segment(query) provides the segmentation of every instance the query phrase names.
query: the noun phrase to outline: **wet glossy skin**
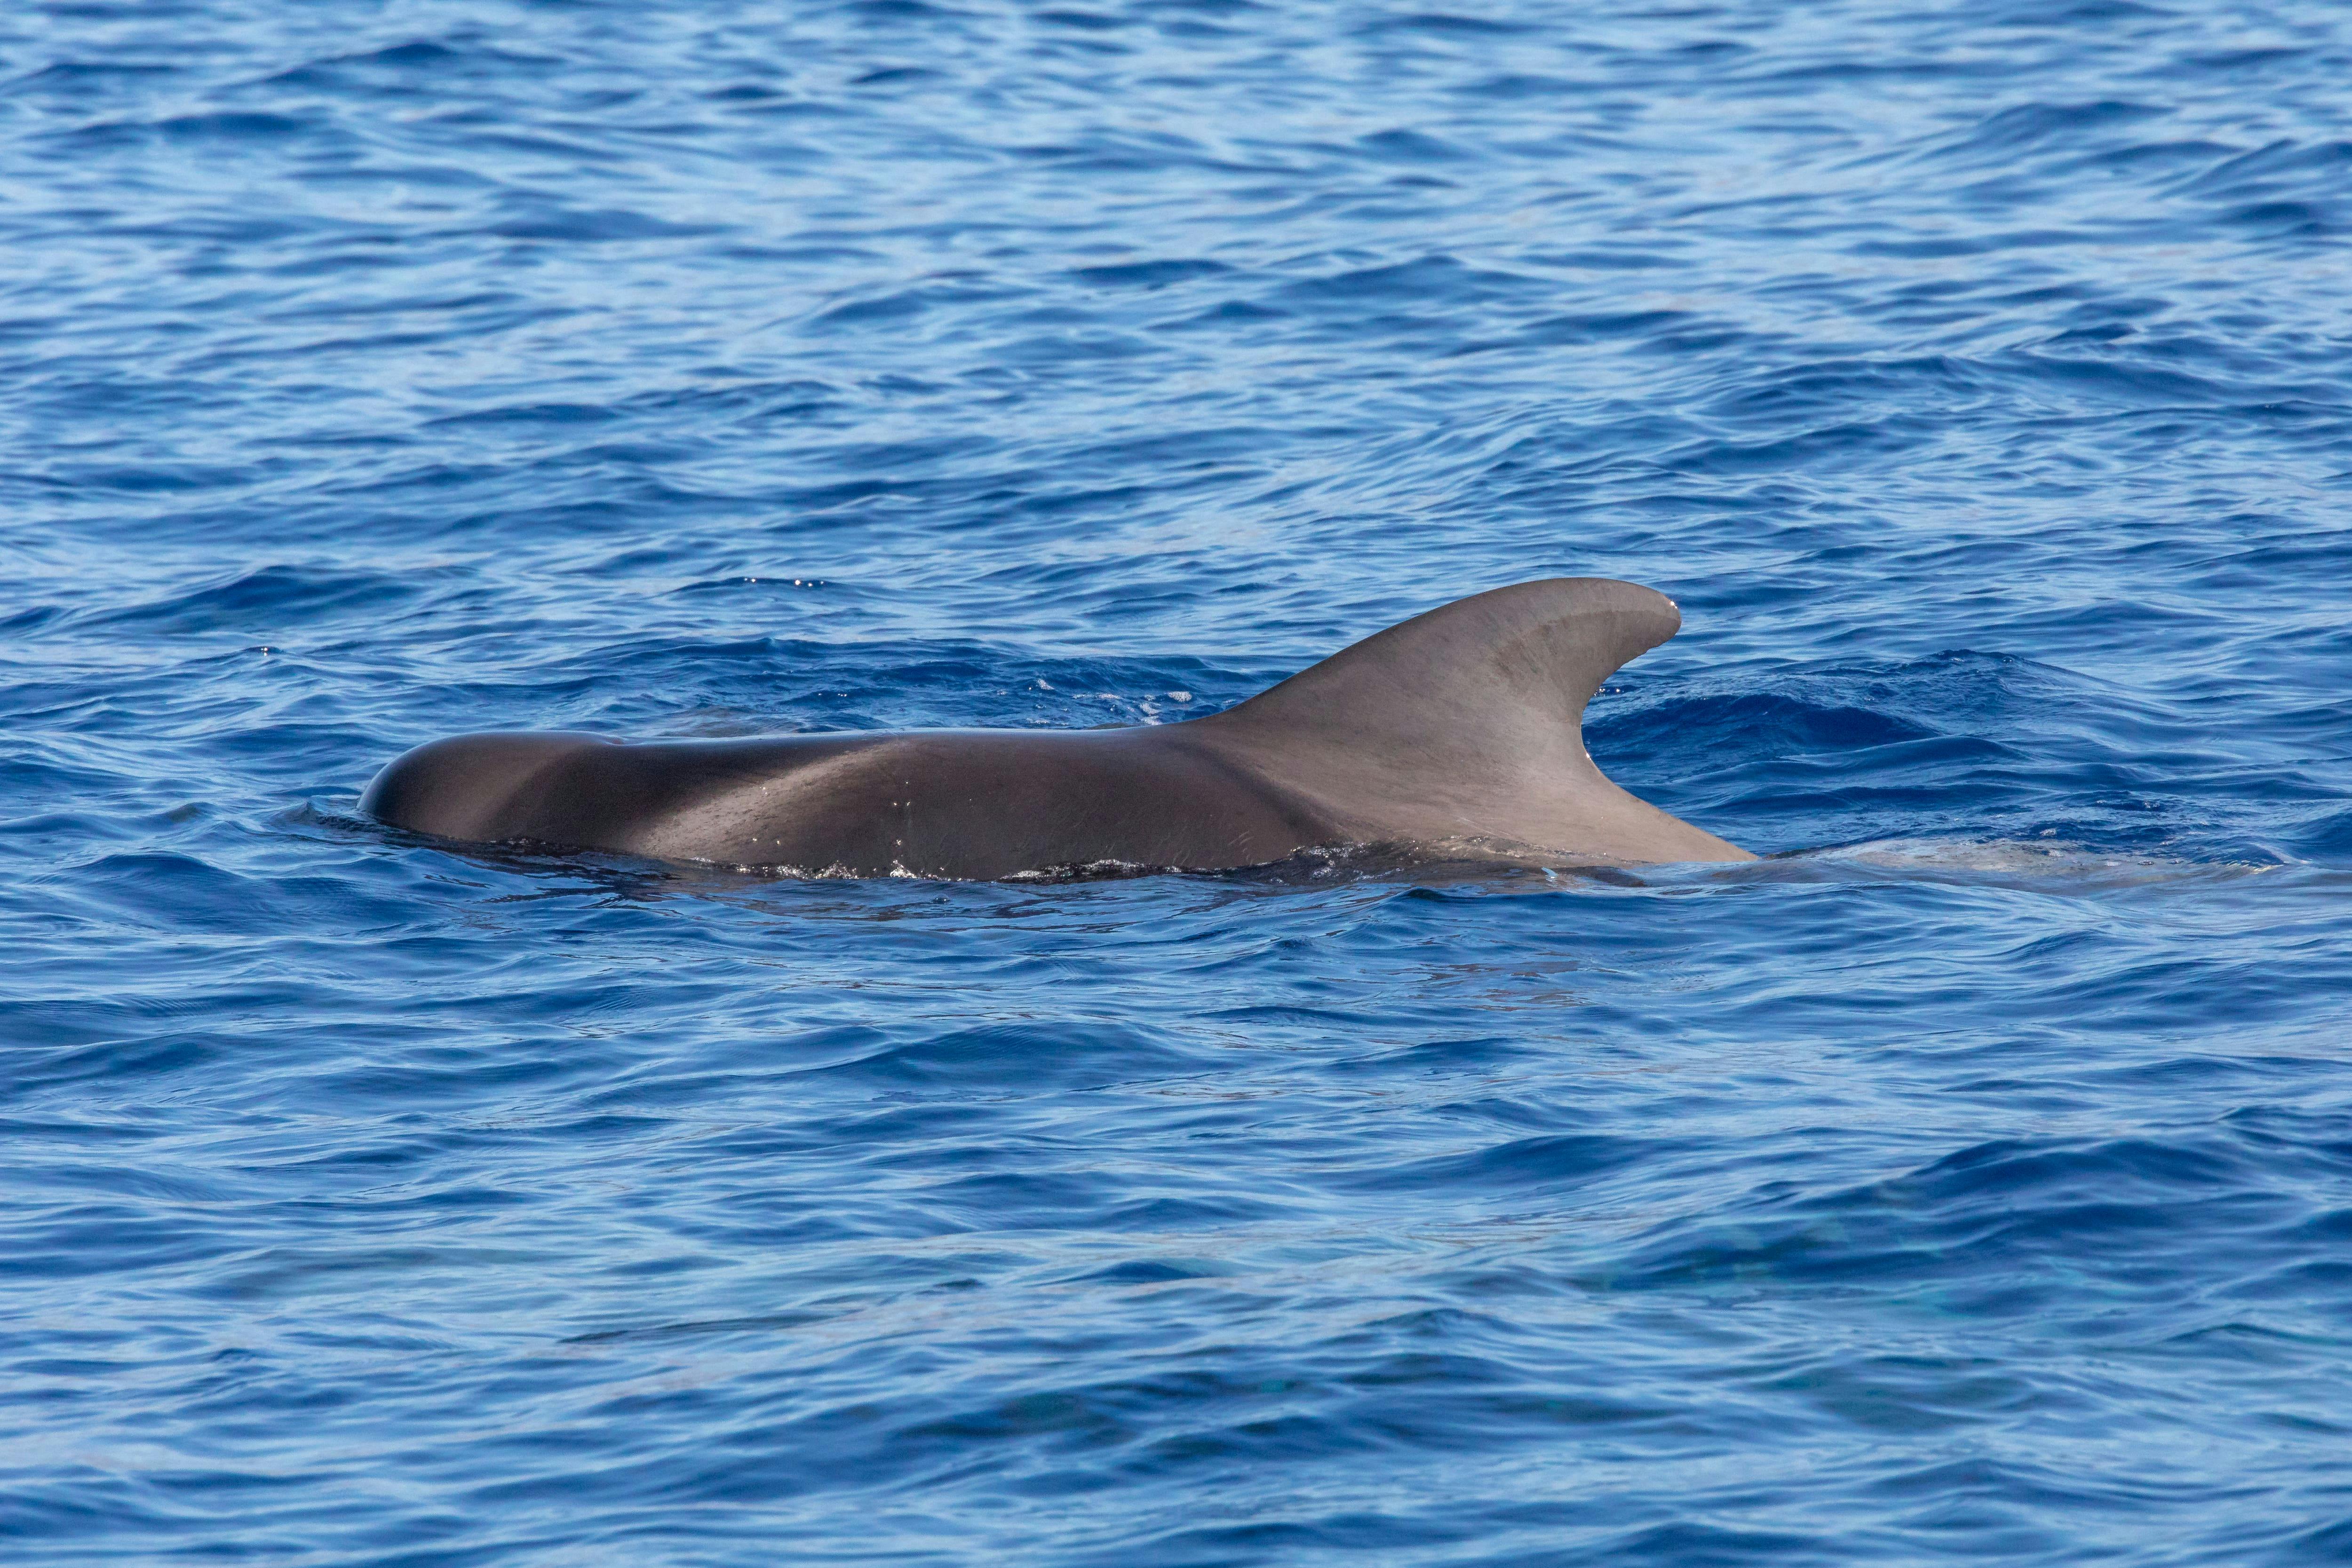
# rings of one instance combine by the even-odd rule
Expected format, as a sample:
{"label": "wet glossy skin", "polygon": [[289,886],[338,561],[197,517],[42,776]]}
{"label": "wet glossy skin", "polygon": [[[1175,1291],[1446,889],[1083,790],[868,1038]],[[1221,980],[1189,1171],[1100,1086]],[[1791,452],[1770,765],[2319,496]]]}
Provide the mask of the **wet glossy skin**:
{"label": "wet glossy skin", "polygon": [[1098,862],[1204,870],[1266,862],[1316,845],[1378,841],[1582,864],[1753,858],[1623,792],[1592,766],[1578,733],[1584,703],[1612,670],[1674,633],[1680,615],[1664,597],[1628,583],[1576,578],[1518,585],[1450,604],[1365,641],[1224,714],[1176,725],[1079,731],[930,731],[630,745],[564,732],[475,735],[432,743],[398,758],[369,788],[362,805],[390,824],[467,841],[520,841],[805,873],[979,878]]}

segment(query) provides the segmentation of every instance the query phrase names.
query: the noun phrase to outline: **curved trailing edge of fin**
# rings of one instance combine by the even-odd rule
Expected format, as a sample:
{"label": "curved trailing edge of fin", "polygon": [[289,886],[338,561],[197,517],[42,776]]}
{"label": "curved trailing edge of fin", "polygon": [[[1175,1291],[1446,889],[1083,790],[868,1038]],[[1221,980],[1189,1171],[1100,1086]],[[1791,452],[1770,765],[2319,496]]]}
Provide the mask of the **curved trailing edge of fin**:
{"label": "curved trailing edge of fin", "polygon": [[1676,633],[1681,613],[1666,596],[1633,583],[1591,578],[1546,580],[1481,593],[1418,616],[1362,641],[1221,715],[1199,722],[1217,743],[1274,779],[1305,789],[1366,837],[1392,836],[1424,841],[1500,842],[1602,863],[1753,859],[1749,853],[1637,800],[1603,777],[1584,750],[1580,727],[1585,706],[1613,671]]}

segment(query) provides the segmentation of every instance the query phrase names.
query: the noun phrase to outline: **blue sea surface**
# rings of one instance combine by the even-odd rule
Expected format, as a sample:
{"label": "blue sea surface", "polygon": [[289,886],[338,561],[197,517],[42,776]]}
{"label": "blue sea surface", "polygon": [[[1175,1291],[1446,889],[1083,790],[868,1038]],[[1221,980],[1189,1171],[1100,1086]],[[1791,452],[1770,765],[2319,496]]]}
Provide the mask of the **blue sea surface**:
{"label": "blue sea surface", "polygon": [[[2301,1564],[2352,1562],[2352,21],[2333,0],[993,2],[989,0],[24,0],[0,15],[0,1531],[10,1563],[322,1564]],[[358,792],[400,750],[465,729],[560,727],[648,738],[918,726],[1084,727],[1203,716],[1404,617],[1478,591],[1559,573],[1625,577],[1674,595],[1686,627],[1595,701],[1589,745],[1627,788],[1769,858],[1600,877],[1365,860],[1039,884],[803,879],[422,840],[363,819]]]}

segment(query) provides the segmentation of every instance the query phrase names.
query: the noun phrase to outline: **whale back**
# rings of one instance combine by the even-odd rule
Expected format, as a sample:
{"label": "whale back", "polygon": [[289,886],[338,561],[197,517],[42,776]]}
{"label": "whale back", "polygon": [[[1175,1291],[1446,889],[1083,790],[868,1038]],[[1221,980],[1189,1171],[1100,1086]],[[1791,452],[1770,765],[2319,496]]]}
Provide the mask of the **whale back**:
{"label": "whale back", "polygon": [[1335,816],[1391,837],[1521,845],[1611,862],[1748,858],[1744,852],[1626,794],[1599,772],[1583,746],[1580,725],[1586,704],[1614,670],[1676,633],[1681,613],[1664,594],[1624,581],[1577,577],[1525,583],[1463,599],[1370,636],[1200,726],[1234,757],[1315,799]]}
{"label": "whale back", "polygon": [[1580,733],[1584,705],[1616,667],[1674,634],[1680,614],[1664,595],[1622,581],[1570,578],[1500,589],[1435,610],[1360,642],[1223,714],[1179,724],[1079,731],[865,732],[624,745],[582,733],[501,733],[457,737],[417,747],[389,764],[362,796],[362,809],[397,827],[478,842],[519,841],[680,860],[945,876],[1001,876],[1053,865],[1110,862],[1210,868],[1276,860],[1310,846],[1348,841],[1427,845],[1475,854],[1535,851],[1555,862],[1601,864],[1753,857],[1619,790],[1590,761]]}

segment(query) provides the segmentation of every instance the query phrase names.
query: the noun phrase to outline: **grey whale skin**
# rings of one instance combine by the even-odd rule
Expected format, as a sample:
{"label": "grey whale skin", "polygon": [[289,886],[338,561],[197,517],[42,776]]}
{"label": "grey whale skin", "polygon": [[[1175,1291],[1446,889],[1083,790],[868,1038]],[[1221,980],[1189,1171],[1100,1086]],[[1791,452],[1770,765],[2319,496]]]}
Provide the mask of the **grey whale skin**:
{"label": "grey whale skin", "polygon": [[1362,842],[1429,848],[1449,858],[1498,858],[1566,866],[1740,861],[1757,857],[1633,797],[1605,778],[1588,757],[1580,733],[1584,705],[1612,672],[1676,632],[1681,614],[1662,593],[1605,579],[1555,579],[1498,589],[1445,605],[1368,638],[1223,713],[1174,724],[1081,730],[936,730],[632,744],[564,731],[475,734],[426,743],[390,763],[363,793],[362,810],[394,826],[452,840],[541,845],[809,873],[982,879],[1101,862],[1210,871],[1275,862],[1317,846]]}

